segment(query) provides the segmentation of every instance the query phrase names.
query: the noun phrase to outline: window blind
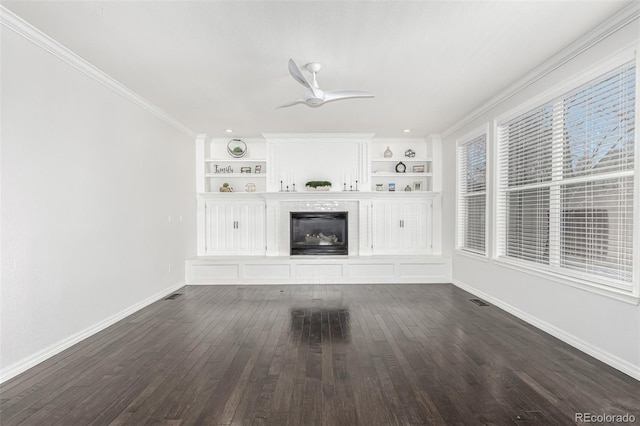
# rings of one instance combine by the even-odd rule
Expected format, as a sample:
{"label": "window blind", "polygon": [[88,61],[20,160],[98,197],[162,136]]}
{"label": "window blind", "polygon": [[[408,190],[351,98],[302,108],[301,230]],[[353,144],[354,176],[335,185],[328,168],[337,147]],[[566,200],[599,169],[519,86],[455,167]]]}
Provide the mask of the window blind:
{"label": "window blind", "polygon": [[498,254],[503,257],[526,261],[533,265],[631,290],[633,254],[633,213],[636,99],[635,64],[630,62],[533,110],[498,125]]}
{"label": "window blind", "polygon": [[486,173],[486,133],[458,146],[458,248],[483,254],[486,252]]}

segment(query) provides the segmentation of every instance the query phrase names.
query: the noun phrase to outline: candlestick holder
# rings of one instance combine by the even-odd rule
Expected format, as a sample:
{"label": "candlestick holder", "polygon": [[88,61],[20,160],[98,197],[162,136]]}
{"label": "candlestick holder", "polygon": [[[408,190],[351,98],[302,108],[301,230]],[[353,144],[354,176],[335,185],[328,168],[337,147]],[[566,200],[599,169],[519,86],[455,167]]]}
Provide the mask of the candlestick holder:
{"label": "candlestick holder", "polygon": [[355,191],[358,191],[358,180],[355,180]]}
{"label": "candlestick holder", "polygon": [[296,186],[294,182],[293,184],[293,191],[291,192],[296,192]]}
{"label": "candlestick holder", "polygon": [[343,191],[346,191],[346,182],[344,182],[343,185]]}
{"label": "candlestick holder", "polygon": [[283,189],[283,182],[281,179],[280,184],[280,192],[284,192]]}

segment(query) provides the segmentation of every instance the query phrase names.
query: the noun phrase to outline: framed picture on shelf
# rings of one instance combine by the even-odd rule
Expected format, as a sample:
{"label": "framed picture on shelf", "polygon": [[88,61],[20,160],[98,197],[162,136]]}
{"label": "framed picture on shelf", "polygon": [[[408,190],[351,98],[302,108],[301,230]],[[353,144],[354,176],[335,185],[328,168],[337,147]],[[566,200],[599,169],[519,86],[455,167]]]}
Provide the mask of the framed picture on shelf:
{"label": "framed picture on shelf", "polygon": [[425,171],[425,166],[423,165],[414,165],[413,168],[413,173],[424,173]]}
{"label": "framed picture on shelf", "polygon": [[256,165],[255,168],[255,172],[256,174],[260,174],[261,172],[261,165]]}
{"label": "framed picture on shelf", "polygon": [[391,192],[395,192],[395,183],[389,183],[388,186],[388,190]]}
{"label": "framed picture on shelf", "polygon": [[241,173],[251,173],[251,167],[241,167],[240,170]]}
{"label": "framed picture on shelf", "polygon": [[415,181],[413,184],[413,190],[416,191],[422,191],[422,181]]}

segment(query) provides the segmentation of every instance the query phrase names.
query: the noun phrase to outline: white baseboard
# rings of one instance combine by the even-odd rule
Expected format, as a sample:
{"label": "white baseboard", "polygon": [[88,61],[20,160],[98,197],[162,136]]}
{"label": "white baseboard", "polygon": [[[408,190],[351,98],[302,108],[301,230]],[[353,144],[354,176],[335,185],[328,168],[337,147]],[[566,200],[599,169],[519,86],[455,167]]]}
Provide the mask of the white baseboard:
{"label": "white baseboard", "polygon": [[115,323],[121,320],[145,307],[161,299],[176,290],[185,286],[185,282],[179,282],[121,311],[90,327],[40,351],[1,370],[0,371],[0,384],[18,375],[83,340],[105,329]]}
{"label": "white baseboard", "polygon": [[575,336],[564,331],[542,320],[508,304],[475,288],[460,281],[455,279],[451,282],[456,286],[473,294],[487,301],[524,321],[570,345],[618,370],[626,374],[635,379],[640,381],[640,366],[632,364],[598,347],[592,345]]}

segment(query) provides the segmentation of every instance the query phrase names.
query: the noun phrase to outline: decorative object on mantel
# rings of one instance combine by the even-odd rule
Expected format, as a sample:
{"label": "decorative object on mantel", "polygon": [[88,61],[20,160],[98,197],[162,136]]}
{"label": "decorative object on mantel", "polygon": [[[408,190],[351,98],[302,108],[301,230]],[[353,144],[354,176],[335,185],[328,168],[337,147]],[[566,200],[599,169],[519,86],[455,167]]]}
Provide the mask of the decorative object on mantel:
{"label": "decorative object on mantel", "polygon": [[245,185],[245,190],[248,192],[255,192],[256,190],[256,186],[255,184],[250,182]]}
{"label": "decorative object on mantel", "polygon": [[404,163],[400,162],[397,165],[396,163],[395,169],[397,173],[405,173],[406,171],[406,166]]}
{"label": "decorative object on mantel", "polygon": [[255,168],[255,172],[256,174],[260,174],[262,169],[261,165],[256,165]]}
{"label": "decorative object on mantel", "polygon": [[308,181],[305,185],[307,191],[329,191],[332,185],[331,182],[327,181]]}
{"label": "decorative object on mantel", "polygon": [[389,183],[388,186],[388,190],[391,192],[395,192],[395,183]]}
{"label": "decorative object on mantel", "polygon": [[386,158],[391,158],[393,156],[393,152],[390,149],[388,145],[385,151],[384,150],[383,156]]}
{"label": "decorative object on mantel", "polygon": [[376,191],[383,191],[384,189],[383,184],[376,184]]}
{"label": "decorative object on mantel", "polygon": [[228,142],[227,147],[227,151],[231,157],[236,158],[241,158],[246,154],[247,150],[247,146],[245,142],[240,139],[233,139]]}
{"label": "decorative object on mantel", "polygon": [[232,187],[227,183],[225,183],[227,182],[223,183],[222,187],[220,187],[220,192],[232,192],[234,191]]}
{"label": "decorative object on mantel", "polygon": [[409,149],[405,151],[405,157],[410,158],[414,158],[416,155],[415,151],[411,149]]}
{"label": "decorative object on mantel", "polygon": [[240,169],[241,173],[251,173],[251,167],[241,167]]}
{"label": "decorative object on mantel", "polygon": [[410,185],[406,185],[406,187],[404,189],[405,192],[409,192],[413,190],[412,189]]}
{"label": "decorative object on mantel", "polygon": [[421,191],[422,189],[422,181],[417,181],[413,183],[414,187],[414,191]]}

